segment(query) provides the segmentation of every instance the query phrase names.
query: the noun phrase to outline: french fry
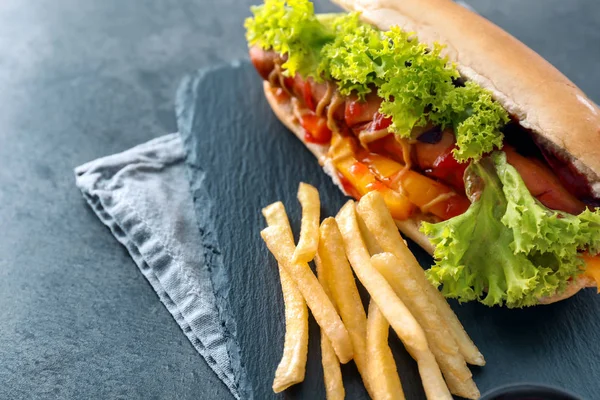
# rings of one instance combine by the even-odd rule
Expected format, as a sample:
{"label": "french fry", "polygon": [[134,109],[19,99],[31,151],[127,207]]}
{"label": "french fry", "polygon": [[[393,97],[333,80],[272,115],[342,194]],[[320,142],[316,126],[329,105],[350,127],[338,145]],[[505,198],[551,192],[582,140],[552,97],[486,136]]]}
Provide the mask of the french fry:
{"label": "french fry", "polygon": [[330,297],[337,307],[339,313],[349,333],[354,352],[354,360],[367,390],[369,391],[370,385],[367,365],[366,346],[366,333],[367,317],[356,285],[354,276],[345,254],[343,239],[334,218],[327,218],[322,223],[320,229],[320,236],[318,252],[318,258],[322,264],[323,271],[331,292]]}
{"label": "french fry", "polygon": [[293,241],[294,240],[293,235],[288,217],[284,206],[281,201],[277,201],[267,206],[262,209],[262,213],[266,221],[268,226],[272,226],[276,225],[281,226],[285,228],[285,234],[286,240]]}
{"label": "french fry", "polygon": [[276,370],[272,388],[275,393],[283,391],[293,385],[304,381],[308,349],[308,310],[305,302],[301,294],[295,286],[294,282],[284,268],[279,268],[282,289],[285,308],[285,324],[286,328],[285,332],[283,356]]}
{"label": "french fry", "polygon": [[404,262],[405,267],[423,290],[442,318],[451,332],[458,346],[460,352],[468,363],[481,366],[485,365],[485,359],[468,335],[460,322],[441,293],[428,281],[420,265],[403,240],[382,198],[377,192],[373,191],[362,197],[357,207],[358,212],[373,235],[383,250],[392,254]]}
{"label": "french fry", "polygon": [[383,276],[371,265],[370,256],[361,235],[358,225],[353,201],[351,200],[344,205],[335,218],[343,238],[346,255],[355,273],[398,335],[407,347],[420,350],[424,350],[428,348],[424,333],[417,322],[394,292]]}
{"label": "french fry", "polygon": [[[272,387],[274,392],[278,393],[304,380],[308,349],[308,340],[309,336],[308,325],[308,310],[302,295],[285,269],[280,264],[278,265],[285,309],[285,322],[286,328],[284,342],[283,356],[276,370]],[[262,211],[268,225],[279,225],[285,229],[287,240],[293,240],[291,228],[282,202],[277,202],[265,207]]]}
{"label": "french fry", "polygon": [[[448,354],[457,355],[464,365],[464,360],[458,351],[458,347],[453,337],[447,328],[446,324],[439,315],[437,311],[424,292],[421,287],[401,261],[391,253],[381,253],[372,257],[371,261],[374,267],[383,275],[395,292],[408,307],[424,330],[428,339],[428,342],[433,349],[433,343],[437,349]],[[470,378],[471,374],[467,367],[465,373],[460,377],[464,379]]]}
{"label": "french fry", "polygon": [[444,374],[445,379],[447,384],[450,389],[451,393],[463,398],[476,400],[480,398],[480,392],[472,378],[465,380],[460,380],[456,375],[452,374],[448,375]]}
{"label": "french fry", "polygon": [[371,381],[371,396],[374,400],[387,399],[404,400],[405,398],[393,356],[388,344],[389,324],[375,303],[371,301],[369,307],[367,327],[367,338],[366,342],[367,350],[368,369]]}
{"label": "french fry", "polygon": [[453,394],[470,399],[478,399],[480,394],[463,357],[452,335],[435,307],[429,300],[426,294],[401,261],[391,253],[380,253],[371,258],[372,265],[383,275],[399,297],[407,306],[424,330],[430,347],[441,369],[450,390]]}
{"label": "french fry", "polygon": [[361,234],[371,256],[383,252],[383,249],[379,245],[376,239],[366,226],[365,223],[360,215],[357,215],[357,220]]}
{"label": "french fry", "polygon": [[[343,384],[342,375],[339,361],[332,346],[330,341],[321,329],[320,335],[321,341],[321,350],[322,364],[324,376],[324,382],[327,400],[343,400],[345,397],[345,390]],[[314,259],[316,267],[318,279],[328,297],[332,299],[328,284],[325,278],[322,263],[318,254]]]}
{"label": "french fry", "polygon": [[292,259],[295,263],[299,261],[308,262],[312,261],[316,254],[318,246],[319,234],[320,206],[320,202],[318,190],[314,187],[305,183],[300,183],[297,196],[302,208],[301,230],[299,240],[293,255]]}
{"label": "french fry", "polygon": [[410,354],[417,361],[426,394],[428,399],[452,399],[444,381],[440,370],[428,345],[425,333],[405,305],[398,297],[382,275],[372,266],[369,254],[358,227],[354,202],[350,200],[342,208],[336,217],[337,222],[344,241],[344,245],[348,259],[358,278],[367,290]]}
{"label": "french fry", "polygon": [[304,298],[315,319],[330,340],[341,363],[346,363],[353,358],[353,350],[349,335],[340,317],[310,268],[306,262],[293,262],[292,257],[294,250],[294,244],[287,236],[286,229],[278,225],[273,225],[262,230],[261,235],[270,251],[291,277]]}
{"label": "french fry", "polygon": [[427,399],[430,400],[452,400],[453,398],[448,389],[443,379],[438,365],[436,361],[435,357],[431,351],[423,351],[413,354],[413,358],[417,361],[419,373]]}

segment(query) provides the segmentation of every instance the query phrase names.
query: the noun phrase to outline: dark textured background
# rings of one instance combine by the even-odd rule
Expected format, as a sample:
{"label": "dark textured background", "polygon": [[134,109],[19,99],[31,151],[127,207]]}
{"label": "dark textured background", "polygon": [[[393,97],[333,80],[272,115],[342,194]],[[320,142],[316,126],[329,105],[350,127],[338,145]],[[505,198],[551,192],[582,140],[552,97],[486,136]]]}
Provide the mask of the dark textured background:
{"label": "dark textured background", "polygon": [[[132,0],[1,0],[0,11],[0,398],[55,398],[199,399],[227,397],[227,392],[186,339],[126,253],[84,203],[74,184],[72,168],[94,158],[113,153],[176,129],[172,98],[181,76],[198,68],[247,56],[241,23],[252,1]],[[540,52],[586,91],[596,102],[600,101],[600,4],[595,0],[503,0],[470,0],[475,8]],[[554,308],[551,317],[526,326],[536,334],[536,342],[527,341],[521,330],[498,326],[490,340],[521,341],[524,348],[548,341],[544,331],[570,314],[585,321],[587,308],[578,306],[587,301],[599,302],[590,292]],[[575,338],[585,338],[594,343],[595,333],[584,327],[568,326],[555,346],[571,346]],[[555,383],[576,388],[591,366],[587,363],[599,354],[591,352],[588,359],[582,361],[580,377],[553,377]],[[474,320],[493,328],[489,313],[480,312]],[[504,345],[501,351],[518,354],[519,348]],[[505,381],[511,370],[498,373],[498,383]],[[529,322],[529,313],[515,313],[522,322]],[[531,367],[549,368],[531,359]]]}

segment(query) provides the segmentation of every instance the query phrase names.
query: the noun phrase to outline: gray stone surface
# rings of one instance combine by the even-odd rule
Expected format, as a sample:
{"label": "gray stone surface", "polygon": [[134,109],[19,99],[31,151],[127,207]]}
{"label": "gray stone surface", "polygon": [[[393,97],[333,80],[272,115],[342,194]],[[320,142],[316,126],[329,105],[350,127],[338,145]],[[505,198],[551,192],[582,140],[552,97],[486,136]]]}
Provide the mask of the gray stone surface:
{"label": "gray stone surface", "polygon": [[[245,57],[246,48],[241,25],[252,1],[128,0],[2,0],[0,8],[0,398],[56,398],[199,399],[228,397],[225,389],[195,351],[123,249],[87,207],[74,185],[72,169],[83,162],[122,150],[176,129],[173,107],[173,94],[182,75],[197,68]],[[600,7],[596,0],[504,0],[472,0],[474,7],[538,50],[583,88],[596,102],[600,101],[600,76],[597,71],[600,58]],[[572,341],[580,328],[575,326],[565,329],[564,342]],[[559,314],[580,311],[564,305]],[[484,320],[488,314],[472,315]],[[569,384],[557,377],[556,384]],[[586,330],[580,334],[595,337]]]}

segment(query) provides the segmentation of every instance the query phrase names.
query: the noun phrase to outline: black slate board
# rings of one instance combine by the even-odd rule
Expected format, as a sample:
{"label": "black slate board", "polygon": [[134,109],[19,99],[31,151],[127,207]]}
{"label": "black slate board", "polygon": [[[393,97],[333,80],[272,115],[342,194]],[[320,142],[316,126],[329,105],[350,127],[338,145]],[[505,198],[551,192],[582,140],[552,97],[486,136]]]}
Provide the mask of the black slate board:
{"label": "black slate board", "polygon": [[[297,234],[300,208],[295,197],[298,183],[304,181],[315,185],[321,193],[323,206],[322,215],[333,215],[346,199],[323,172],[312,155],[272,114],[264,98],[260,79],[248,62],[202,72],[185,80],[180,88],[178,99],[179,128],[187,147],[191,185],[198,191],[195,196],[210,196],[214,205],[213,215],[220,247],[231,284],[230,302],[236,320],[243,361],[257,398],[264,399],[275,397],[271,390],[273,374],[281,354],[284,331],[283,306],[275,261],[269,254],[259,235],[265,224],[260,213],[261,208],[277,200],[283,200]],[[600,296],[589,290],[571,299],[554,305],[518,310],[490,308],[474,303],[460,305],[450,302],[460,319],[487,359],[487,367],[473,369],[475,379],[483,393],[499,385],[518,382],[537,382],[553,384],[570,389],[587,398],[594,399],[600,391],[600,380],[596,379],[600,371],[600,341],[596,339],[599,329]],[[306,381],[285,393],[290,398],[324,398],[318,341],[318,327],[311,321],[309,357]],[[424,398],[415,366],[392,333],[392,345],[408,400]],[[367,398],[354,366],[346,366],[343,370],[348,398]],[[423,266],[428,267],[432,258],[417,249],[418,257]],[[206,204],[198,201],[196,205],[198,215],[205,217]],[[200,186],[197,178],[205,175],[207,179]]]}

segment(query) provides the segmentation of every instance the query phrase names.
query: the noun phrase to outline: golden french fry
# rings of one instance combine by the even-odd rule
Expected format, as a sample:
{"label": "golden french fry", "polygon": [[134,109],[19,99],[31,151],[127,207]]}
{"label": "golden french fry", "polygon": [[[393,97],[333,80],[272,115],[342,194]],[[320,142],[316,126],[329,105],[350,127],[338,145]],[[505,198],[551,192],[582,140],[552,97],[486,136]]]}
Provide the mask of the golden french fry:
{"label": "golden french fry", "polygon": [[[381,253],[372,257],[371,261],[373,265],[385,278],[395,292],[407,306],[424,330],[431,348],[435,344],[438,349],[445,353],[459,356],[459,359],[464,361],[458,350],[455,340],[447,328],[445,323],[418,283],[411,275],[402,261],[390,253]],[[466,379],[472,375],[465,364],[466,372],[461,378]]]}
{"label": "golden french fry", "polygon": [[367,317],[356,285],[354,276],[345,254],[343,239],[334,218],[327,218],[322,223],[320,229],[320,236],[318,252],[318,258],[321,262],[325,277],[331,292],[330,297],[336,306],[341,317],[349,333],[354,352],[354,360],[367,390],[370,388],[366,357],[366,331]]}
{"label": "golden french fry", "polygon": [[262,213],[266,221],[268,226],[272,226],[277,225],[284,227],[286,232],[286,240],[289,240],[293,242],[294,238],[286,211],[284,206],[282,202],[278,201],[271,204],[262,209]]}
{"label": "golden french fry", "polygon": [[[321,329],[320,335],[321,339],[321,348],[322,364],[324,375],[324,382],[327,400],[343,400],[345,396],[345,390],[343,384],[342,375],[339,361],[332,346],[330,341]],[[328,297],[332,299],[328,284],[325,278],[322,263],[318,255],[314,258],[316,267],[318,279]]]}
{"label": "golden french fry", "polygon": [[428,348],[424,332],[382,275],[372,266],[369,254],[360,232],[355,213],[354,203],[351,199],[344,205],[335,218],[343,238],[344,246],[347,257],[356,275],[373,299],[407,348],[419,350],[424,350]]}
{"label": "golden french fry", "polygon": [[314,187],[305,183],[300,183],[297,196],[302,208],[301,230],[299,240],[293,255],[292,259],[295,263],[299,261],[308,262],[312,261],[316,254],[318,246],[319,234],[320,206],[320,202],[318,190]]}
{"label": "golden french fry", "polygon": [[395,292],[410,310],[424,330],[430,347],[445,378],[451,392],[456,395],[467,398],[479,398],[480,394],[475,383],[472,379],[472,375],[451,333],[443,320],[418,283],[411,275],[402,261],[390,253],[380,253],[371,258],[372,265],[384,276]]}
{"label": "golden french fry", "polygon": [[417,362],[419,372],[425,393],[428,400],[454,400],[448,389],[444,380],[441,375],[439,367],[436,361],[435,357],[431,351],[422,351],[412,355]]}
{"label": "golden french fry", "polygon": [[427,295],[430,301],[438,311],[440,315],[453,335],[460,352],[468,363],[481,366],[485,365],[485,359],[468,335],[462,325],[444,297],[427,279],[422,268],[403,240],[381,196],[376,191],[372,191],[361,198],[357,208],[366,225],[384,251],[391,253],[399,259],[404,261],[406,267],[411,275]]}
{"label": "golden french fry", "polygon": [[480,398],[481,394],[474,381],[470,378],[466,380],[460,380],[457,376],[452,374],[448,375],[444,374],[446,382],[452,393],[462,398],[476,400]]}
{"label": "golden french fry", "polygon": [[310,268],[306,262],[293,262],[292,257],[294,250],[294,244],[286,236],[286,229],[278,225],[273,225],[262,230],[261,235],[270,251],[291,277],[304,298],[315,319],[330,340],[341,363],[346,363],[353,358],[353,350],[349,335],[340,317]]}
{"label": "golden french fry", "polygon": [[357,214],[357,220],[361,234],[371,256],[383,252],[382,248],[379,245],[376,239],[366,226],[361,216]]}
{"label": "golden french fry", "polygon": [[373,300],[371,301],[369,307],[367,327],[367,336],[366,345],[367,351],[368,369],[372,387],[371,396],[374,400],[385,399],[393,399],[404,400],[405,398],[393,356],[388,344],[389,324]]}
{"label": "golden french fry", "polygon": [[[302,295],[285,269],[279,264],[279,271],[285,309],[285,322],[286,326],[283,355],[276,371],[272,387],[274,392],[278,393],[299,382],[304,381],[308,349],[308,340],[309,336],[308,325],[308,310]],[[292,232],[284,206],[280,201],[265,207],[262,211],[268,225],[279,225],[286,230],[287,240],[293,240]]]}
{"label": "golden french fry", "polygon": [[324,381],[326,393],[326,400],[343,400],[345,397],[345,393],[339,361],[336,355],[331,343],[323,331],[320,332],[321,342],[322,364],[324,375]]}
{"label": "golden french fry", "polygon": [[410,354],[417,361],[425,390],[428,399],[452,399],[444,381],[441,372],[429,347],[423,330],[401,300],[398,297],[382,275],[372,266],[369,253],[363,240],[358,225],[354,202],[349,200],[341,209],[336,217],[337,222],[344,241],[344,245],[348,259],[358,278],[367,290]]}
{"label": "golden french fry", "polygon": [[287,388],[304,380],[308,349],[308,310],[304,299],[291,278],[284,268],[279,268],[280,278],[282,289],[285,308],[285,332],[283,356],[276,370],[272,388],[275,393],[279,393]]}

